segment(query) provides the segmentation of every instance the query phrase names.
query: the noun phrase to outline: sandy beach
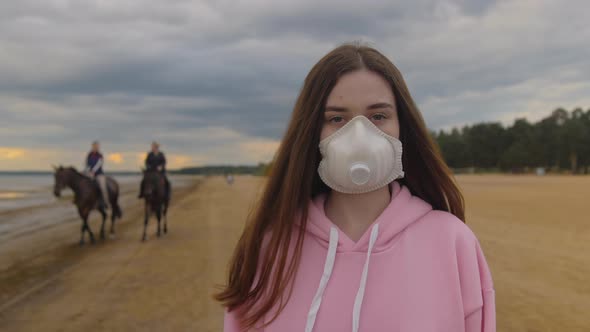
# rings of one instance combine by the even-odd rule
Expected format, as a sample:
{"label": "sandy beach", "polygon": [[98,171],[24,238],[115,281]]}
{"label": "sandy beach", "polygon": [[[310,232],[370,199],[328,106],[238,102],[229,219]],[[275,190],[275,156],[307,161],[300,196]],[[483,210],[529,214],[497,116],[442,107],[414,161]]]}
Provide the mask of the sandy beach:
{"label": "sandy beach", "polygon": [[[0,329],[10,331],[166,331],[219,331],[222,317],[221,308],[209,300],[214,282],[219,282],[240,227],[244,209],[256,193],[257,179],[245,177],[230,187],[221,179],[199,180],[191,187],[177,193],[169,215],[169,234],[161,238],[155,238],[155,219],[151,223],[146,244],[141,242],[142,212],[139,205],[127,210],[116,237],[93,246],[78,247],[75,243],[78,235],[78,225],[70,225],[69,231],[55,229],[45,236],[63,244],[52,250],[52,254],[40,254],[35,263],[27,262],[3,272],[0,281],[4,298],[0,315]],[[19,293],[12,289],[10,284],[17,284]],[[231,195],[232,203],[225,201]]]}
{"label": "sandy beach", "polygon": [[[238,177],[233,186],[229,186],[221,177],[197,179],[193,185],[176,193],[169,217],[170,234],[158,239],[154,236],[155,222],[151,222],[148,242],[140,243],[142,214],[139,202],[127,208],[116,237],[93,246],[77,247],[79,224],[64,224],[50,232],[44,231],[30,236],[30,242],[18,244],[28,250],[43,249],[32,259],[21,261],[0,273],[0,331],[222,331],[222,308],[210,299],[214,286],[222,281],[231,252],[242,228],[244,219],[260,189],[264,179],[255,177]],[[459,181],[467,199],[468,223],[480,240],[493,273],[497,295],[498,331],[589,331],[590,289],[588,285],[590,270],[590,229],[586,209],[590,177],[487,176],[460,176]],[[2,260],[12,259],[24,248],[2,248]]]}

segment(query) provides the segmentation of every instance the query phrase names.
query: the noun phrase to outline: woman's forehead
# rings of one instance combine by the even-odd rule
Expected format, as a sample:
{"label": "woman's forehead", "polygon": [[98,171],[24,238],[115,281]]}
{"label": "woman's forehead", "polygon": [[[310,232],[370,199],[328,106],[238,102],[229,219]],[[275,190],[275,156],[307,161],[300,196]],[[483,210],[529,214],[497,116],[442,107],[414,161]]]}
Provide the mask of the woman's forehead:
{"label": "woman's forehead", "polygon": [[376,73],[365,70],[359,70],[342,76],[338,81],[328,96],[325,107],[345,107],[353,105],[358,106],[366,106],[377,103],[387,103],[394,104],[394,97],[391,86],[383,77]]}

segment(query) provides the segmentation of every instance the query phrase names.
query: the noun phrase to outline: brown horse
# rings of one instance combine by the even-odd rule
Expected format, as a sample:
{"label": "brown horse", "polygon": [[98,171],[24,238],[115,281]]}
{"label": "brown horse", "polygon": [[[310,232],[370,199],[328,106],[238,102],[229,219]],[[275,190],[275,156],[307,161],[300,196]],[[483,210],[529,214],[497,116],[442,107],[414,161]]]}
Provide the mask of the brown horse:
{"label": "brown horse", "polygon": [[146,234],[148,223],[151,213],[155,213],[158,222],[157,231],[157,236],[161,237],[161,219],[164,219],[163,232],[167,234],[167,212],[169,203],[170,195],[167,191],[171,189],[166,187],[165,175],[157,171],[143,171],[144,176],[142,180],[143,196],[145,200],[145,210],[144,227],[142,241],[146,240],[147,236]]}
{"label": "brown horse", "polygon": [[[101,195],[100,190],[95,182],[88,177],[78,172],[75,168],[71,167],[65,168],[61,166],[55,167],[55,176],[54,193],[56,197],[60,197],[61,191],[68,186],[74,193],[74,203],[77,207],[79,215],[82,219],[82,223],[80,245],[84,245],[84,232],[87,231],[89,235],[91,243],[95,242],[93,233],[88,225],[88,217],[91,211],[95,209],[99,211],[102,216],[102,222],[100,235],[101,239],[105,239],[105,234],[104,230],[107,214],[104,208],[99,204]],[[115,231],[114,226],[116,218],[122,218],[122,212],[118,204],[119,187],[116,181],[112,177],[107,177],[107,186],[109,193],[110,204],[112,208],[110,233],[114,235]]]}

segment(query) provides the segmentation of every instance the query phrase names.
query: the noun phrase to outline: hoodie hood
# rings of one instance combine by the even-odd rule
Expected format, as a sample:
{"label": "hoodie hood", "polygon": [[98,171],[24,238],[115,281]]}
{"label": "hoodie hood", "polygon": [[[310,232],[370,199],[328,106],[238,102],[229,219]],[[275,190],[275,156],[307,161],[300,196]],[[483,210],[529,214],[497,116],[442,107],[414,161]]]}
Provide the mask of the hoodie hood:
{"label": "hoodie hood", "polygon": [[374,225],[379,225],[378,232],[372,252],[374,253],[389,249],[394,243],[397,236],[410,225],[418,220],[432,210],[432,206],[421,199],[412,195],[408,189],[397,182],[393,182],[390,186],[392,194],[390,203],[356,243],[352,240],[333,223],[326,216],[324,208],[327,195],[325,194],[318,195],[309,205],[308,220],[306,228],[306,232],[320,243],[325,249],[329,247],[331,229],[335,228],[338,233],[338,239],[337,252],[367,252],[369,248],[371,231]]}

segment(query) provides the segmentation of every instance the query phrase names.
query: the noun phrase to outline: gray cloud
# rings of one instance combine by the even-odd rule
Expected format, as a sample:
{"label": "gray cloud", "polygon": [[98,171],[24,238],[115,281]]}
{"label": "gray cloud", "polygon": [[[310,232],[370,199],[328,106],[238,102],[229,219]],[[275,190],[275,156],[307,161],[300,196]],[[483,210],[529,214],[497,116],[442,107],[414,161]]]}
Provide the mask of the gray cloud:
{"label": "gray cloud", "polygon": [[[194,155],[208,162],[256,162],[237,153],[243,142],[257,142],[265,146],[281,137],[303,79],[314,62],[339,43],[359,39],[372,43],[390,57],[402,71],[430,127],[435,129],[484,120],[510,121],[515,116],[542,117],[557,106],[589,106],[584,89],[590,85],[590,32],[585,15],[589,7],[586,1],[556,2],[436,0],[402,1],[282,1],[260,0],[243,2],[178,0],[162,2],[42,1],[25,0],[0,3],[0,118],[0,146],[50,149],[55,148],[84,152],[88,140],[100,138],[120,151],[142,151],[152,138],[164,140],[169,151]],[[213,139],[212,129],[230,135]]]}

